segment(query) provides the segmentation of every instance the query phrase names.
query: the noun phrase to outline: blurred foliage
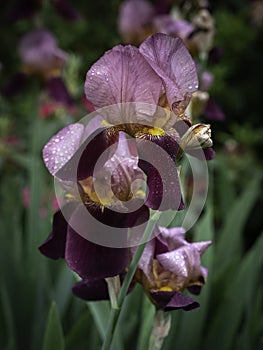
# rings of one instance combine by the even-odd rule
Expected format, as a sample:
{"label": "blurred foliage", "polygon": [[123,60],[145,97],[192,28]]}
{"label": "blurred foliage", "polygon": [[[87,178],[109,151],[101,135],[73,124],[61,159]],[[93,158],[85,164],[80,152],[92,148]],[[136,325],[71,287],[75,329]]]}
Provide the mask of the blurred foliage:
{"label": "blurred foliage", "polygon": [[[63,263],[50,261],[39,254],[37,247],[46,237],[51,227],[53,190],[52,181],[41,160],[41,150],[49,138],[63,126],[84,116],[88,111],[82,101],[85,74],[91,65],[104,51],[121,42],[117,29],[116,22],[120,0],[104,1],[80,1],[73,3],[83,19],[75,22],[68,22],[56,13],[49,2],[45,2],[40,15],[42,24],[56,35],[60,48],[69,53],[69,61],[63,73],[64,80],[75,101],[75,108],[70,110],[61,106],[46,118],[40,117],[40,105],[47,99],[42,83],[35,77],[30,77],[30,82],[18,95],[11,98],[0,97],[0,228],[1,249],[0,256],[0,348],[8,350],[22,349],[33,350],[41,348],[45,350],[64,349],[69,350],[99,349],[105,333],[105,326],[109,313],[109,303],[85,303],[72,297],[70,289],[74,282],[74,277]],[[209,69],[216,75],[212,93],[223,109],[227,117],[226,122],[213,122],[213,135],[217,156],[211,169],[210,193],[204,213],[191,232],[195,240],[213,240],[214,244],[204,256],[203,265],[209,268],[209,278],[199,298],[201,309],[188,313],[178,311],[172,313],[172,329],[164,344],[164,350],[177,349],[190,350],[207,349],[234,350],[259,350],[263,348],[263,285],[262,276],[263,258],[262,182],[263,129],[261,123],[262,83],[263,79],[261,66],[262,48],[262,27],[257,27],[252,18],[250,1],[233,0],[229,1],[214,1],[212,7],[217,29],[216,44],[223,52],[218,63],[209,62]],[[127,298],[112,349],[147,349],[154,309],[138,285]],[[17,2],[1,2],[1,22],[4,29],[0,33],[1,46],[0,69],[1,87],[21,68],[17,52],[18,42],[22,35],[35,27],[36,18],[23,18],[17,21],[11,21],[8,15]],[[30,200],[27,206],[23,197],[24,188],[29,188]]]}

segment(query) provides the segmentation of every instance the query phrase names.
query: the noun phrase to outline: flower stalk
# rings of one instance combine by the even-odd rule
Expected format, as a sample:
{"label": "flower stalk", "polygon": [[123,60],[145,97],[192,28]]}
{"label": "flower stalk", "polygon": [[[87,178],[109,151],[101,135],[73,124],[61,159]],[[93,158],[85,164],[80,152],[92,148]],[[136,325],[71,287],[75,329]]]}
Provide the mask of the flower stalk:
{"label": "flower stalk", "polygon": [[118,308],[112,308],[111,310],[106,334],[102,348],[102,350],[109,350],[120,314],[123,303],[129,287],[134,275],[138,265],[140,259],[142,255],[147,242],[150,238],[156,223],[159,219],[161,213],[157,211],[152,216],[148,223],[142,238],[141,240],[142,244],[138,246],[137,250],[131,262],[119,293],[117,297],[117,302]]}
{"label": "flower stalk", "polygon": [[170,313],[165,315],[164,311],[162,309],[158,310],[157,309],[155,316],[151,335],[150,337],[149,350],[160,350],[162,347],[163,342],[165,338],[169,333],[169,332],[171,325],[171,315]]}

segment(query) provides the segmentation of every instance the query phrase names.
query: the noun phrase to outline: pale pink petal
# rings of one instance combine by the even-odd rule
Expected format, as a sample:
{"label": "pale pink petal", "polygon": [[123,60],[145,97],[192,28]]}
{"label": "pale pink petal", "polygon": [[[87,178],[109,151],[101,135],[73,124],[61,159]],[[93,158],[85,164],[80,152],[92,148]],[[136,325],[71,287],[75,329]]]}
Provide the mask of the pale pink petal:
{"label": "pale pink petal", "polygon": [[55,134],[45,146],[43,150],[43,158],[46,166],[49,171],[52,175],[55,175],[57,171],[63,167],[75,153],[79,147],[82,136],[84,131],[84,125],[77,123],[75,124],[71,124],[60,130],[56,135]]}
{"label": "pale pink petal", "polygon": [[[128,122],[132,123],[137,122],[152,122],[152,116],[156,109],[161,89],[161,80],[152,69],[139,52],[138,48],[131,46],[122,46],[120,45],[107,52],[91,67],[86,76],[85,91],[87,99],[93,104],[96,109],[107,107],[104,111],[100,111],[100,114],[112,124],[118,124]],[[122,105],[127,102],[137,102],[136,106],[127,104]],[[151,104],[146,107],[140,103]],[[114,105],[110,107],[107,106]]]}
{"label": "pale pink petal", "polygon": [[146,39],[141,45],[139,49],[141,53],[154,70],[161,78],[163,82],[169,105],[177,112],[178,103],[181,102],[182,108],[185,108],[193,92],[197,90],[198,86],[198,79],[195,64],[187,49],[180,38],[176,38],[160,33],[158,33]]}

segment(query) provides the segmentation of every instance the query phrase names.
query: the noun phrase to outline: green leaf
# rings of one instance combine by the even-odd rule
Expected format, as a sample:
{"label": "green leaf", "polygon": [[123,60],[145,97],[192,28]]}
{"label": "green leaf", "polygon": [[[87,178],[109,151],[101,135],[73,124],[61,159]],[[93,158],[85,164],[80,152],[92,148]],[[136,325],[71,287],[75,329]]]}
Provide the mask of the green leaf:
{"label": "green leaf", "polygon": [[219,234],[219,239],[216,246],[216,260],[215,265],[220,267],[220,272],[222,272],[232,263],[235,258],[239,259],[241,252],[241,247],[242,239],[241,235],[249,214],[258,196],[260,189],[260,182],[261,176],[257,175],[248,183],[247,187],[242,194],[241,197],[236,200],[232,207],[229,207],[229,211],[224,224],[222,230]]}
{"label": "green leaf", "polygon": [[65,349],[65,345],[63,332],[58,312],[57,307],[54,301],[51,304],[48,316],[45,333],[43,346],[42,350],[63,350]]}
{"label": "green leaf", "polygon": [[146,349],[148,348],[149,340],[153,323],[153,321],[155,313],[155,308],[146,295],[143,295],[143,302],[141,316],[141,320],[139,337],[137,345],[137,350],[141,350]]}
{"label": "green leaf", "polygon": [[107,301],[101,301],[99,302],[88,302],[87,305],[92,315],[99,333],[102,340],[104,339],[106,331],[107,323],[109,316],[110,309],[109,304]]}
{"label": "green leaf", "polygon": [[[221,303],[217,313],[211,318],[209,323],[210,327],[207,329],[204,349],[223,350],[229,350],[233,348],[233,344],[237,337],[237,332],[243,321],[243,317],[246,307],[247,294],[250,288],[254,283],[255,276],[260,276],[262,272],[263,258],[262,252],[263,250],[263,233],[261,235],[243,259],[235,276],[224,289],[222,285],[222,293],[224,293],[224,302]],[[249,308],[251,313],[253,309],[252,306],[253,300],[249,300]],[[222,333],[222,337],[218,336]]]}

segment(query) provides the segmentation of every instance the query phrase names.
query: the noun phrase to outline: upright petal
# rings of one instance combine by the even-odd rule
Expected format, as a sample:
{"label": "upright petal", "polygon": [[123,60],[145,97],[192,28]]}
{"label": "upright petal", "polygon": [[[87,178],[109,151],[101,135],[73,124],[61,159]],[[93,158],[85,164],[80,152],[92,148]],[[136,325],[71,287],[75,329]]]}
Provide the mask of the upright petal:
{"label": "upright petal", "polygon": [[[154,114],[161,90],[161,81],[159,78],[142,56],[137,48],[132,46],[123,46],[119,45],[105,53],[90,69],[87,73],[85,85],[85,91],[87,99],[93,104],[96,109],[104,107],[109,107],[100,112],[108,121],[114,125],[127,122],[134,122],[138,121],[142,123],[148,121],[152,126],[152,115]],[[137,102],[139,105],[122,105],[128,102]],[[140,103],[148,104],[144,108]]]}
{"label": "upright petal", "polygon": [[[164,34],[158,33],[145,40],[141,45],[139,49],[141,53],[154,70],[160,77],[162,79],[170,108],[174,110],[175,114],[183,111],[188,103],[193,92],[197,90],[198,86],[198,80],[195,63],[181,39],[168,36]],[[173,125],[171,120],[169,126]],[[182,110],[178,110],[180,106]]]}

